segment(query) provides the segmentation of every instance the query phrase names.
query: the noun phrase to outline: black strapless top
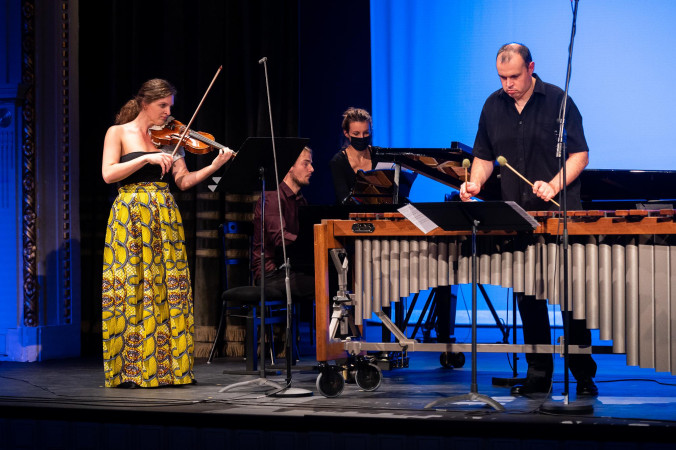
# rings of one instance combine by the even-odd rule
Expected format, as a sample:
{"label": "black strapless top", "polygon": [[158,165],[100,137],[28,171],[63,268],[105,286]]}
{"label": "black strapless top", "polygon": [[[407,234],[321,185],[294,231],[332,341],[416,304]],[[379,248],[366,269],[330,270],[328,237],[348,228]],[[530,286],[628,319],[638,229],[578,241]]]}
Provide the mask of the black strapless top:
{"label": "black strapless top", "polygon": [[[159,165],[153,164],[147,164],[124,179],[117,183],[118,187],[141,182],[157,182],[162,181],[161,178],[162,173]],[[137,151],[139,152],[132,152],[121,156],[120,160],[121,163],[129,161],[139,157],[149,152]],[[151,152],[155,154],[160,152]]]}

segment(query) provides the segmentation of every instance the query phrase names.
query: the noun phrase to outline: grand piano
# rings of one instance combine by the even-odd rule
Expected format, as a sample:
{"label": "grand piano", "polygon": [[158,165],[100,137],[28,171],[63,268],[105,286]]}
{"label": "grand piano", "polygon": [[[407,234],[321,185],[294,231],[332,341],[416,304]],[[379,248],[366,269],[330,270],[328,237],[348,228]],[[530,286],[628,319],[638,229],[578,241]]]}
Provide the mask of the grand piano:
{"label": "grand piano", "polygon": [[597,169],[585,169],[581,175],[581,197],[584,209],[592,210],[645,209],[673,209],[676,202],[676,171],[660,171]]}
{"label": "grand piano", "polygon": [[[389,161],[411,171],[427,177],[453,188],[458,189],[469,172],[463,165],[463,161],[467,160],[470,164],[473,158],[471,147],[459,142],[452,142],[450,148],[394,148],[372,147],[374,155],[381,161]],[[484,200],[496,200],[500,198],[498,171],[494,171],[494,175],[487,182],[482,191],[480,198]]]}
{"label": "grand piano", "polygon": [[[605,210],[630,209],[671,209],[676,201],[676,170],[635,170],[585,169],[580,176],[581,184],[581,197],[584,209]],[[450,148],[391,148],[375,147],[374,153],[382,160],[389,160],[405,168],[456,189],[464,182],[466,169],[461,164],[466,159],[472,162],[472,148],[459,142],[452,142]],[[482,190],[481,198],[485,200],[500,200],[499,170],[495,170]]]}

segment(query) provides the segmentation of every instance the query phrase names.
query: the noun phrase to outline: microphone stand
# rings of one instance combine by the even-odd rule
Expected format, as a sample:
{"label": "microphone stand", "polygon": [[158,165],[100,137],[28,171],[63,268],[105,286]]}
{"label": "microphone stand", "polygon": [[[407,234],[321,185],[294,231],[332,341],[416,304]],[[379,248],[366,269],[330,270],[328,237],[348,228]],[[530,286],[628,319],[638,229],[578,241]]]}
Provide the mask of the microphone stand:
{"label": "microphone stand", "polygon": [[284,233],[284,225],[281,208],[281,202],[279,184],[280,186],[277,163],[277,157],[273,127],[272,113],[271,108],[267,66],[267,57],[263,57],[258,62],[264,66],[265,79],[271,132],[273,155],[276,183],[277,200],[282,239],[282,247],[285,272],[286,307],[286,367],[287,371],[286,386],[267,395],[269,396],[280,397],[296,397],[313,396],[312,391],[291,387],[291,376],[292,340],[291,330],[292,314],[292,301],[290,285],[290,262],[287,257]]}
{"label": "microphone stand", "polygon": [[[236,383],[224,387],[218,392],[224,392],[247,385],[252,385],[271,387],[275,389],[283,389],[280,385],[267,379],[266,374],[265,364],[266,359],[264,350],[266,341],[265,322],[265,278],[263,274],[260,281],[260,307],[259,311],[260,319],[260,325],[259,342],[261,357],[259,363],[259,377],[255,379]],[[264,167],[259,167],[259,173],[261,184],[261,200],[260,237],[261,241],[260,248],[260,266],[264,272],[265,264],[265,242],[264,229],[265,207],[265,184]],[[274,336],[270,336],[271,341]]]}
{"label": "microphone stand", "polygon": [[[568,262],[567,193],[567,182],[566,167],[567,157],[565,145],[565,123],[569,86],[571,74],[573,46],[576,29],[576,23],[578,4],[579,0],[575,0],[574,4],[572,25],[569,49],[564,94],[558,120],[559,126],[556,155],[561,160],[562,176],[561,204],[562,208],[563,232],[562,250],[563,256],[563,292],[562,317],[566,317],[568,313],[568,281],[569,277]],[[571,315],[563,320],[564,381],[563,403],[546,403],[540,406],[540,411],[557,414],[565,414],[569,413],[586,414],[593,412],[593,405],[588,403],[573,405],[569,402],[569,338]]]}

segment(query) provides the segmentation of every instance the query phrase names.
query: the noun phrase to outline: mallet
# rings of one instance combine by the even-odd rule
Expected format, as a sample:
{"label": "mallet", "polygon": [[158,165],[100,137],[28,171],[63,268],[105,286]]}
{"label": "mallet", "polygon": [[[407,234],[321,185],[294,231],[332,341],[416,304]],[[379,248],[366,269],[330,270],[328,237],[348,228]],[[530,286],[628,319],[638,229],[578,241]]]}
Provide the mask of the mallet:
{"label": "mallet", "polygon": [[[496,159],[500,166],[502,166],[506,167],[512,171],[532,187],[533,187],[533,183],[532,183],[523,176],[511,166],[508,164],[506,159],[504,156],[500,156]],[[558,207],[560,207],[559,203],[552,199],[548,200],[553,203]]]}
{"label": "mallet", "polygon": [[468,181],[468,170],[470,166],[470,162],[469,159],[463,159],[462,164],[462,166],[465,170],[464,176],[466,184]]}

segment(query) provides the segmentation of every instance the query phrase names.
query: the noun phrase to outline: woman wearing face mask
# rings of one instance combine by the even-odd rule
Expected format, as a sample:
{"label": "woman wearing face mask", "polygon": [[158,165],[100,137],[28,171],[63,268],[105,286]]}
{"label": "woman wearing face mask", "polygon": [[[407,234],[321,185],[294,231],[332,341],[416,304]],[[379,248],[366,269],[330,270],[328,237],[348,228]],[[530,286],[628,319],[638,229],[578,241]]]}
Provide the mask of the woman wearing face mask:
{"label": "woman wearing face mask", "polygon": [[351,203],[351,197],[356,178],[356,173],[360,170],[366,171],[373,170],[377,163],[371,152],[371,134],[372,120],[370,114],[364,109],[350,107],[343,114],[342,130],[346,140],[344,147],[330,160],[330,165],[337,204],[346,204]]}

